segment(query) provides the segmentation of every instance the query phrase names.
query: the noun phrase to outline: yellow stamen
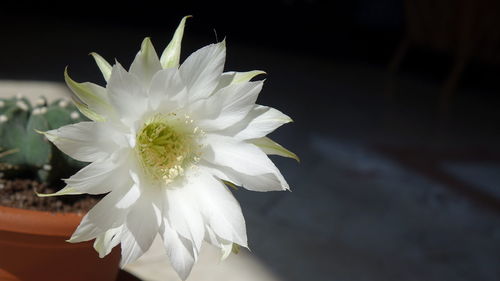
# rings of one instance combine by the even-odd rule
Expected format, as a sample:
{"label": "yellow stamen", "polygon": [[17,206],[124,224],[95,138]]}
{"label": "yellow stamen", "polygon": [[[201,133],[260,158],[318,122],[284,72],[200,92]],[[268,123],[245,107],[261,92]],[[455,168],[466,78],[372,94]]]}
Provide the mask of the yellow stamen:
{"label": "yellow stamen", "polygon": [[160,180],[167,184],[172,181],[177,177],[183,175],[186,167],[195,163],[199,160],[198,150],[195,142],[195,138],[199,130],[198,128],[190,128],[193,121],[187,116],[181,119],[176,117],[175,113],[167,115],[157,115],[144,125],[137,135],[137,141],[136,150],[145,172],[154,180]]}

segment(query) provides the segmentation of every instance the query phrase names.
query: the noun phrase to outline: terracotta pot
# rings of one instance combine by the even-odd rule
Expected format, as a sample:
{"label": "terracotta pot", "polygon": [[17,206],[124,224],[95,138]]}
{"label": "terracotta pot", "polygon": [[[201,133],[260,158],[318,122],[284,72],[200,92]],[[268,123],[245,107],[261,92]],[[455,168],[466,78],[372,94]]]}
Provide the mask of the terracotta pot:
{"label": "terracotta pot", "polygon": [[81,281],[94,280],[115,281],[119,270],[118,264],[120,257],[119,247],[115,248],[112,253],[103,259],[100,259],[97,253],[93,248],[93,242],[78,243],[74,244],[66,242],[81,221],[83,214],[68,214],[34,211],[0,206],[0,280],[39,281],[49,280],[53,281],[62,280]]}

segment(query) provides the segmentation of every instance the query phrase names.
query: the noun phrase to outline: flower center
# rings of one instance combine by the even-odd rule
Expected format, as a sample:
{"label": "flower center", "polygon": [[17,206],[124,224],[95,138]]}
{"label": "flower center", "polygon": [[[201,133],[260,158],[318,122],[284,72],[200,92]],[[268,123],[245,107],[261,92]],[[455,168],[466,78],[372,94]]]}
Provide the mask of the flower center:
{"label": "flower center", "polygon": [[144,125],[137,135],[136,150],[145,172],[154,180],[158,180],[167,183],[171,182],[178,176],[183,175],[184,171],[186,167],[197,162],[198,158],[196,146],[194,143],[194,138],[198,130],[195,127],[194,130],[190,129],[192,121],[187,116],[182,120],[178,118],[167,118],[164,116],[156,116]]}

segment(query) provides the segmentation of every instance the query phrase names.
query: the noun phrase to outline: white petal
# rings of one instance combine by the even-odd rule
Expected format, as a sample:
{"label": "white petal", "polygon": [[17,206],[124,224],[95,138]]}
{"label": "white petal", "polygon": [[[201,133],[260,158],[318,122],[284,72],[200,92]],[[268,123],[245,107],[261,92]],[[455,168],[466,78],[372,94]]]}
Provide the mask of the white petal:
{"label": "white petal", "polygon": [[139,199],[141,194],[139,185],[135,182],[128,190],[119,200],[114,206],[119,209],[128,209]]}
{"label": "white petal", "polygon": [[121,238],[121,256],[120,267],[122,268],[126,265],[135,261],[144,254],[145,250],[141,248],[141,247],[138,241],[139,237],[134,236],[126,227],[123,227]]}
{"label": "white petal", "polygon": [[233,247],[234,244],[232,243],[224,243],[226,244],[222,244],[221,249],[222,254],[221,259],[222,260],[224,260],[228,258],[232,251]]}
{"label": "white petal", "polygon": [[277,168],[262,150],[252,144],[241,142],[229,137],[208,134],[205,141],[206,147],[203,155],[203,159],[208,162],[214,164],[216,169],[219,169],[228,176],[232,175],[232,182],[236,184],[242,184],[246,189],[257,191],[284,190],[289,188],[285,180]]}
{"label": "white petal", "polygon": [[229,137],[212,134],[207,134],[204,142],[206,145],[206,149],[203,154],[203,159],[215,164],[232,168],[237,171],[252,175],[258,175],[273,172],[276,168],[267,155],[254,145],[239,141]]}
{"label": "white petal", "polygon": [[236,72],[224,72],[226,73],[222,73],[220,77],[217,85],[215,89],[214,88],[214,93],[225,87],[226,87],[233,83],[231,82],[233,81],[236,74]]}
{"label": "white petal", "polygon": [[240,122],[220,133],[220,134],[229,135],[241,140],[260,138],[265,136],[284,124],[292,122],[292,119],[278,110],[265,106],[255,105],[245,118]]}
{"label": "white petal", "polygon": [[[124,244],[122,240],[122,266],[132,262],[148,250],[151,246],[160,226],[160,212],[153,202],[158,201],[158,196],[153,196],[154,190],[146,190],[141,195],[141,196],[130,209],[127,216],[126,225],[128,232],[124,238],[125,242]],[[126,247],[132,247],[129,249]]]}
{"label": "white petal", "polygon": [[244,119],[253,107],[260,91],[261,91],[263,84],[262,80],[257,82],[249,82],[230,85],[220,90],[205,100],[201,100],[197,103],[201,104],[201,108],[193,107],[193,115],[197,116],[197,118],[202,119],[197,123],[206,131],[216,131],[224,129]]}
{"label": "white petal", "polygon": [[261,138],[248,140],[248,142],[252,143],[258,147],[264,152],[269,155],[277,155],[281,156],[295,159],[297,162],[301,162],[298,156],[294,153],[290,151],[274,141],[267,137],[263,137]]}
{"label": "white petal", "polygon": [[208,171],[216,177],[233,184],[237,186],[241,186],[249,190],[262,192],[271,191],[279,191],[283,190],[288,189],[288,185],[284,179],[280,179],[280,176],[275,173],[268,173],[256,175],[251,175],[239,172],[229,167],[217,165],[208,162],[203,160],[198,164]]}
{"label": "white petal", "polygon": [[182,186],[177,188],[170,188],[166,189],[166,203],[164,207],[164,215],[168,220],[173,228],[183,237],[193,242],[196,252],[200,250],[204,235],[204,223],[197,204],[195,195],[187,183]]}
{"label": "white petal", "polygon": [[83,193],[94,194],[101,194],[109,192],[116,187],[126,183],[128,179],[128,171],[129,167],[124,163],[127,157],[121,157],[121,159],[111,159],[99,160],[89,164],[68,179],[65,180],[67,187]]}
{"label": "white petal", "polygon": [[55,130],[53,130],[43,133],[52,143],[65,153],[80,161],[91,162],[108,156],[116,150],[119,146],[111,135],[116,134],[120,135],[112,129],[108,124],[100,122],[82,122],[74,124],[67,125]]}
{"label": "white petal", "polygon": [[216,87],[224,66],[226,49],[224,41],[219,43],[209,45],[198,50],[189,56],[181,66],[179,69],[181,77],[186,85],[189,93],[190,100],[193,101],[203,98],[208,97]]}
{"label": "white petal", "polygon": [[[169,68],[157,72],[153,78],[148,92],[149,96],[149,105],[154,111],[161,106],[162,112],[169,112],[179,106],[178,103],[178,99],[181,94],[185,88],[183,83],[176,68]],[[184,100],[183,105],[186,104]]]}
{"label": "white petal", "polygon": [[130,73],[134,75],[142,82],[144,87],[148,88],[154,75],[162,69],[159,59],[155,50],[151,42],[150,38],[145,38],[141,45],[141,49],[136,56],[130,68]]}
{"label": "white petal", "polygon": [[161,64],[163,68],[177,68],[179,65],[181,48],[181,44],[185,26],[186,19],[192,16],[184,16],[180,22],[176,30],[172,39],[163,52],[160,59]]}
{"label": "white petal", "polygon": [[266,74],[266,72],[265,71],[257,70],[252,70],[254,71],[240,72],[235,72],[235,74],[233,79],[230,84],[247,82],[249,81],[257,75]]}
{"label": "white petal", "polygon": [[107,117],[113,116],[114,113],[107,96],[106,89],[98,85],[88,82],[82,83],[78,83],[71,79],[67,72],[67,67],[64,73],[65,80],[68,86],[72,91],[74,95],[73,99],[75,103],[82,113],[83,114],[88,117],[95,121],[100,121]]}
{"label": "white petal", "polygon": [[89,108],[89,106],[79,100],[73,99],[73,103],[82,114],[91,120],[98,122],[101,122],[106,121],[106,117],[103,117],[105,116],[99,114],[93,110]]}
{"label": "white petal", "polygon": [[107,85],[107,89],[110,101],[116,110],[123,119],[136,120],[145,111],[147,103],[147,96],[145,88],[140,80],[136,76],[129,73],[118,63],[116,63],[112,71],[110,79]]}
{"label": "white petal", "polygon": [[165,218],[162,228],[164,230],[160,232],[161,234],[164,245],[171,264],[174,269],[183,280],[187,279],[190,273],[196,259],[195,255],[191,241],[179,235],[170,225]]}
{"label": "white petal", "polygon": [[221,260],[224,260],[231,254],[232,250],[233,242],[224,239],[220,237],[216,234],[214,232],[211,228],[207,226],[205,240],[211,244],[217,247],[221,250]]}
{"label": "white petal", "polygon": [[93,239],[106,232],[106,229],[101,229],[95,226],[90,220],[87,215],[83,217],[83,218],[79,225],[72,235],[70,239],[66,241],[71,243],[75,243],[92,240]]}
{"label": "white petal", "polygon": [[231,84],[234,84],[246,82],[250,81],[253,78],[258,75],[265,74],[265,72],[264,71],[256,70],[252,70],[254,71],[242,72],[226,72],[221,75],[219,82],[214,92]]}
{"label": "white petal", "polygon": [[200,210],[203,216],[204,220],[217,235],[225,240],[232,241],[246,247],[247,243],[247,238],[246,234],[245,221],[239,204],[225,185],[203,170],[198,170],[196,176],[192,176],[191,184],[195,191]]}
{"label": "white petal", "polygon": [[113,228],[97,236],[94,242],[94,246],[95,250],[99,253],[99,258],[103,258],[110,253],[112,249],[120,243],[121,239],[122,226],[118,226],[120,227]]}
{"label": "white petal", "polygon": [[84,193],[73,188],[67,186],[62,189],[56,192],[52,193],[44,193],[46,194],[35,192],[38,197],[50,197],[54,196],[71,195],[79,195]]}
{"label": "white petal", "polygon": [[85,215],[80,224],[71,237],[70,242],[80,242],[93,239],[111,229],[124,225],[127,214],[130,209],[117,207],[118,203],[122,200],[124,194],[128,192],[131,187],[123,186],[112,191],[103,198]]}
{"label": "white petal", "polygon": [[213,246],[220,247],[220,244],[219,237],[217,237],[217,236],[210,227],[206,226],[205,236],[204,240],[209,243],[213,245]]}
{"label": "white petal", "polygon": [[91,54],[95,61],[102,74],[105,81],[108,81],[111,75],[112,67],[103,57],[98,54],[94,52],[93,52],[89,54]]}

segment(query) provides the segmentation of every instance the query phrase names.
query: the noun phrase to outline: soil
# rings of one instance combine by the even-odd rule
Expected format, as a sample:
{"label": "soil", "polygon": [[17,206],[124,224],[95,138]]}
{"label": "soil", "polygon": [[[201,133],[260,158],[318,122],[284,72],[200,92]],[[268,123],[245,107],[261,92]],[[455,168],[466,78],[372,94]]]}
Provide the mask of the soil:
{"label": "soil", "polygon": [[49,187],[45,184],[29,179],[14,179],[12,180],[0,179],[0,205],[10,207],[52,212],[75,213],[84,213],[91,209],[98,201],[100,197],[98,196],[82,195],[73,195],[49,197],[38,197],[35,192],[42,193],[52,193],[58,191]]}

